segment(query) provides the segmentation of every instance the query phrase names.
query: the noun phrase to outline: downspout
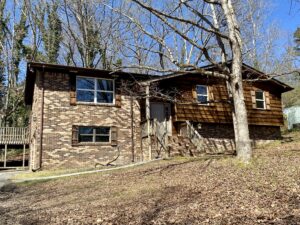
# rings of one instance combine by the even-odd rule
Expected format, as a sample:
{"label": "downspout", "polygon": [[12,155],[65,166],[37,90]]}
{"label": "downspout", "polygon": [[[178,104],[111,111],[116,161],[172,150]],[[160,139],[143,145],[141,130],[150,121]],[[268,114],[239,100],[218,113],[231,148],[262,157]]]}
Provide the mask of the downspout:
{"label": "downspout", "polygon": [[43,143],[43,134],[44,116],[44,66],[43,68],[43,74],[41,76],[41,109],[40,116],[41,114],[40,127],[40,135],[39,152],[39,167],[33,170],[33,172],[34,172],[41,169],[42,167],[42,161]]}
{"label": "downspout", "polygon": [[148,144],[148,156],[150,161],[152,157],[152,152],[151,139],[151,135],[150,131],[151,133],[150,126],[150,85],[151,84],[147,83],[145,89],[146,87],[146,112],[147,128]]}
{"label": "downspout", "polygon": [[43,69],[43,73],[41,77],[41,87],[42,91],[41,102],[41,115],[40,132],[40,146],[39,163],[39,169],[43,168],[42,167],[42,161],[43,139],[43,133],[44,117],[44,67]]}
{"label": "downspout", "polygon": [[131,92],[130,97],[130,103],[131,119],[131,144],[132,158],[132,162],[136,161],[135,160],[135,156],[134,147],[135,149],[134,140],[134,120],[133,105],[133,97]]}

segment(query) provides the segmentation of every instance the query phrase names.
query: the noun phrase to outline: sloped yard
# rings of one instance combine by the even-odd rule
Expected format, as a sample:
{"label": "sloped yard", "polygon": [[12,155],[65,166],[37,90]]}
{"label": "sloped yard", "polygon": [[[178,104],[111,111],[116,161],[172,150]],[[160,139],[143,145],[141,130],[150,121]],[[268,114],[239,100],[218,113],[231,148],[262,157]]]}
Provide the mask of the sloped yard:
{"label": "sloped yard", "polygon": [[294,141],[282,144],[278,142],[255,150],[255,157],[252,164],[247,166],[239,164],[234,158],[218,159],[188,159],[180,158],[156,162],[146,165],[123,170],[40,182],[23,184],[16,187],[8,187],[0,193],[0,224],[300,224],[300,133],[293,133]]}

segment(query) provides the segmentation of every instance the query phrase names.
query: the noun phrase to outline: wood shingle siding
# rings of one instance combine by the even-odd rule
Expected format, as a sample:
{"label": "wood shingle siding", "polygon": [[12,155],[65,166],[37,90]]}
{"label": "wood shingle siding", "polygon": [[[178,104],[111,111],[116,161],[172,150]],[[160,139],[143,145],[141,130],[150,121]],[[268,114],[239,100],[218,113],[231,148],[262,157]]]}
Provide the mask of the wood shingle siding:
{"label": "wood shingle siding", "polygon": [[[227,90],[225,81],[221,81],[216,79],[204,77],[199,75],[192,75],[188,77],[180,77],[165,81],[160,84],[163,88],[172,87],[176,87],[180,93],[180,97],[178,98],[178,102],[174,106],[174,113],[173,117],[175,122],[181,121],[182,122],[187,120],[197,122],[222,123],[232,123],[232,117],[230,101]],[[243,82],[245,101],[248,113],[249,124],[256,125],[281,126],[283,125],[283,120],[281,98],[279,93],[269,87],[267,82],[258,84],[254,82]],[[209,105],[203,105],[196,103],[195,96],[196,98],[195,87],[197,84],[202,85],[207,85],[209,93],[209,100],[212,101]],[[260,90],[264,91],[266,109],[257,109],[256,107],[255,90]]]}

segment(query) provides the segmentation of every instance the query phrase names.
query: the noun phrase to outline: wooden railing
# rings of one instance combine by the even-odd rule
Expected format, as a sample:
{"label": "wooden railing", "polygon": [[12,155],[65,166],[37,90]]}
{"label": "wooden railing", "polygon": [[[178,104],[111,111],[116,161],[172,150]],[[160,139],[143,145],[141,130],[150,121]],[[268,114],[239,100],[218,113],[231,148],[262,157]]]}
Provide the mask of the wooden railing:
{"label": "wooden railing", "polygon": [[159,122],[155,119],[151,119],[149,122],[149,130],[148,128],[148,124],[146,120],[141,122],[141,132],[142,138],[148,137],[148,135],[153,136],[155,137],[158,142],[158,147],[159,151],[163,150],[167,151],[168,141],[168,133],[167,124],[164,122]]}
{"label": "wooden railing", "polygon": [[18,145],[29,144],[29,129],[26,127],[0,127],[0,144],[9,145]]}
{"label": "wooden railing", "polygon": [[160,145],[159,147],[160,153],[162,149],[166,151],[167,151],[168,141],[168,133],[167,126],[166,122],[161,122],[161,123],[154,119],[152,125],[152,130],[153,134],[157,139],[157,140]]}
{"label": "wooden railing", "polygon": [[143,120],[145,121],[142,121],[140,127],[141,125],[141,134],[142,138],[144,138],[148,136],[148,131],[149,131],[149,135],[151,135],[152,132],[151,129],[152,128],[151,123],[149,128],[150,130],[148,130],[148,125],[147,120]]}
{"label": "wooden railing", "polygon": [[202,145],[203,139],[196,129],[193,126],[189,121],[186,121],[187,127],[186,131],[186,135],[197,148],[198,149],[200,149],[201,145]]}

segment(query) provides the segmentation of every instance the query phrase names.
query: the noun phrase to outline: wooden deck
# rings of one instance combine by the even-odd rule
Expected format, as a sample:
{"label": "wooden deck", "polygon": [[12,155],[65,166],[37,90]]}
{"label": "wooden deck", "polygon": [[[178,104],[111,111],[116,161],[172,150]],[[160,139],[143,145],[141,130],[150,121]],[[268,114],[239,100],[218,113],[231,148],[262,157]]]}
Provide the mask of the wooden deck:
{"label": "wooden deck", "polygon": [[29,135],[28,128],[26,127],[0,127],[0,144],[5,145],[20,145],[29,144]]}
{"label": "wooden deck", "polygon": [[[29,129],[26,127],[0,127],[0,145],[4,145],[4,149],[0,149],[1,154],[0,155],[0,168],[13,168],[8,165],[9,162],[18,161],[22,161],[21,167],[22,165],[23,169],[25,167],[26,155],[26,147],[29,143]],[[8,158],[9,153],[8,146],[15,146],[18,145],[23,145],[23,150],[21,154],[21,155],[14,157],[12,159]]]}

